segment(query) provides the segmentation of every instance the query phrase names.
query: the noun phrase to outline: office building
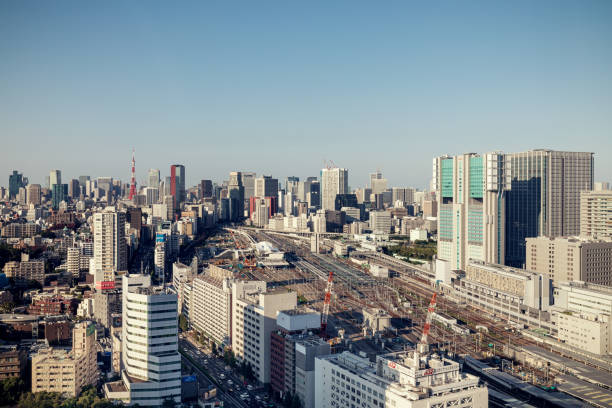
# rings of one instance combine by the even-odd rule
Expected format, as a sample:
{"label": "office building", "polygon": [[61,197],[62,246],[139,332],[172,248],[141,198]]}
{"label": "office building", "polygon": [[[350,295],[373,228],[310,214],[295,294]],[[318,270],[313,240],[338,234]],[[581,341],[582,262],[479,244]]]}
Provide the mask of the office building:
{"label": "office building", "polygon": [[593,170],[594,164],[593,153],[552,151],[548,150],[535,150],[521,153],[506,154],[505,159],[511,171],[511,187],[508,192],[506,202],[506,241],[505,264],[522,268],[525,263],[525,238],[541,236],[572,236],[580,234],[580,192],[593,189]]}
{"label": "office building", "polygon": [[83,387],[96,384],[98,380],[98,370],[96,356],[96,335],[95,325],[90,322],[78,322],[73,329],[73,346],[71,352],[64,349],[44,348],[32,355],[32,392],[56,392],[66,396],[75,397],[79,395]]}
{"label": "office building", "polygon": [[252,197],[257,196],[255,192],[256,173],[252,172],[242,172],[241,174],[242,180],[242,184],[244,188],[244,200],[247,201]]}
{"label": "office building", "polygon": [[559,340],[572,347],[592,353],[601,355],[612,354],[612,326],[611,322],[612,312],[612,288],[608,287],[580,282],[565,282],[555,287],[554,295],[555,299],[556,319]]}
{"label": "office building", "polygon": [[299,177],[294,176],[290,176],[286,178],[285,185],[285,190],[287,193],[291,193],[297,196],[299,188]]}
{"label": "office building", "polygon": [[371,231],[376,234],[389,234],[391,231],[391,214],[386,211],[370,211],[370,218],[369,222]]}
{"label": "office building", "polygon": [[213,198],[214,196],[214,192],[212,180],[201,180],[201,190],[202,198]]}
{"label": "office building", "polygon": [[166,235],[162,233],[157,233],[156,238],[154,250],[154,275],[158,281],[163,281],[165,278],[165,274],[167,254]]}
{"label": "office building", "polygon": [[59,170],[52,170],[50,171],[49,180],[49,189],[53,189],[53,185],[60,184],[61,184],[61,171]]}
{"label": "office building", "polygon": [[94,252],[91,265],[93,269],[90,273],[94,274],[96,289],[101,290],[114,288],[115,282],[115,275],[117,271],[123,271],[127,270],[127,248],[125,234],[126,213],[116,211],[114,207],[108,207],[100,212],[94,213],[93,218]]}
{"label": "office building", "polygon": [[180,209],[182,203],[185,202],[186,197],[185,182],[185,167],[179,164],[171,165],[170,172],[170,194],[173,198],[173,208],[176,210]]}
{"label": "office building", "polygon": [[122,343],[122,350],[121,354],[124,368],[121,373],[121,380],[104,385],[105,396],[110,399],[117,399],[129,404],[138,404],[142,406],[160,406],[167,400],[171,400],[178,404],[181,400],[181,357],[178,351],[178,320],[177,295],[162,287],[151,286],[150,275],[124,275],[122,285],[123,290]]}
{"label": "office building", "polygon": [[9,177],[9,187],[8,191],[9,195],[9,199],[15,199],[17,196],[20,188],[25,187],[27,183],[23,182],[25,181],[22,174],[15,170]]}
{"label": "office building", "polygon": [[321,208],[324,210],[335,210],[335,200],[337,194],[348,194],[348,170],[343,168],[326,168],[321,170]]}
{"label": "office building", "polygon": [[334,210],[339,211],[343,207],[354,207],[359,208],[360,206],[357,200],[357,196],[354,194],[337,194],[335,198],[335,203]]}
{"label": "office building", "polygon": [[255,179],[255,183],[254,196],[259,198],[268,197],[278,197],[279,186],[278,179],[272,178],[272,176],[263,176]]}
{"label": "office building", "polygon": [[[145,187],[143,190],[143,194],[145,197],[145,202],[147,206],[150,206],[159,202],[159,188],[155,187]],[[166,213],[165,217],[167,217],[167,210]]]}
{"label": "office building", "polygon": [[41,188],[40,184],[30,184],[26,186],[26,190],[27,204],[31,204],[32,205],[37,206],[41,204]]}
{"label": "office building", "polygon": [[232,349],[238,359],[250,364],[257,380],[265,384],[270,383],[270,362],[271,350],[270,339],[272,331],[276,328],[276,316],[279,311],[293,309],[297,306],[296,292],[289,292],[285,290],[279,290],[266,292],[266,282],[253,281],[249,282],[234,282],[232,286]]}
{"label": "office building", "polygon": [[594,191],[582,191],[580,194],[580,235],[586,237],[592,237],[596,239],[605,239],[612,240],[612,190],[598,190]]}
{"label": "office building", "polygon": [[61,203],[67,200],[68,196],[68,184],[54,184],[52,187],[52,207],[55,211],[59,209]]}
{"label": "office building", "polygon": [[423,203],[423,218],[433,217],[437,217],[438,215],[438,202],[434,200],[425,200]]}
{"label": "office building", "polygon": [[159,189],[160,185],[160,173],[159,169],[149,169],[148,174],[148,181],[147,185],[151,188],[155,188]]}
{"label": "office building", "polygon": [[414,352],[401,352],[376,356],[376,363],[346,351],[342,353],[316,357],[315,362],[315,407],[319,408],[362,407],[366,408],[391,407],[401,408],[432,407],[488,407],[488,392],[487,387],[479,383],[479,378],[470,374],[462,373],[459,363],[436,354],[422,356]]}
{"label": "office building", "polygon": [[526,239],[526,268],[539,273],[545,274],[556,284],[569,281],[579,281],[608,286],[612,286],[612,241],[607,241],[576,237],[557,237],[553,238],[541,236],[541,237]]}
{"label": "office building", "polygon": [[211,264],[207,270],[202,274],[198,275],[194,280],[193,285],[190,309],[191,313],[190,319],[193,329],[204,334],[218,344],[231,345],[232,332],[231,313],[232,308],[231,299],[232,292],[231,287],[233,275],[231,271],[226,270]]}
{"label": "office building", "polygon": [[439,201],[438,210],[438,259],[444,262],[445,267],[453,270],[464,269],[470,259],[479,260],[492,263],[504,263],[504,218],[505,198],[509,185],[510,170],[502,153],[488,153],[484,155],[470,153],[454,157],[444,156],[433,160],[433,184],[436,189]]}
{"label": "office building", "polygon": [[71,179],[69,183],[68,184],[68,196],[74,200],[78,199],[80,197],[81,191],[80,193],[80,188],[79,181],[76,179]]}
{"label": "office building", "polygon": [[392,202],[394,203],[398,201],[402,202],[405,205],[412,204],[414,201],[414,188],[410,188],[392,187]]}
{"label": "office building", "polygon": [[244,187],[242,183],[242,172],[230,172],[228,186],[228,190],[229,220],[234,221],[240,220],[244,215],[244,200],[245,196]]}

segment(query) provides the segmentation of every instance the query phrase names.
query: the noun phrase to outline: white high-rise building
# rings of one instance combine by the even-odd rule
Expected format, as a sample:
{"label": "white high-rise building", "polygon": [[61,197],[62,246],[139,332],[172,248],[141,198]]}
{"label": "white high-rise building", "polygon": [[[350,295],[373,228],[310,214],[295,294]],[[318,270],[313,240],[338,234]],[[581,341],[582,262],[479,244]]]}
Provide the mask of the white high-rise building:
{"label": "white high-rise building", "polygon": [[369,223],[370,223],[370,229],[376,234],[389,234],[391,231],[391,216],[390,212],[384,211],[371,211]]}
{"label": "white high-rise building", "polygon": [[192,327],[196,330],[205,333],[218,344],[222,344],[231,345],[231,296],[232,272],[221,268],[211,264],[208,269],[204,273],[197,276],[194,280],[190,306]]}
{"label": "white high-rise building", "polygon": [[[146,205],[158,204],[159,200],[159,188],[155,187],[147,187],[143,189],[143,193],[146,197]],[[167,218],[167,211],[166,209],[166,214],[164,214]]]}
{"label": "white high-rise building", "polygon": [[127,250],[125,232],[126,215],[122,212],[116,211],[114,207],[107,207],[106,209],[93,215],[94,252],[93,257],[93,263],[94,268],[93,272],[97,290],[114,288],[115,276],[115,271],[123,271],[127,270]]}
{"label": "white high-rise building", "polygon": [[138,404],[142,406],[161,406],[168,398],[178,404],[181,400],[181,358],[178,352],[178,324],[177,295],[162,287],[152,287],[149,275],[124,275],[122,284],[123,292],[122,360],[124,368],[120,381],[105,384],[105,396],[110,399],[119,399],[129,404]]}
{"label": "white high-rise building", "polygon": [[458,362],[436,355],[420,356],[412,351],[378,355],[375,363],[349,352],[315,357],[315,408],[361,407],[366,408],[388,407],[401,408],[438,407],[479,408],[488,407],[488,388],[479,384],[479,377],[461,372]]}
{"label": "white high-rise building", "polygon": [[232,348],[237,358],[250,364],[257,380],[265,384],[270,382],[270,366],[271,348],[270,337],[272,332],[276,327],[276,316],[279,311],[295,309],[297,305],[296,292],[291,292],[279,290],[272,292],[266,292],[266,283],[261,281],[250,281],[248,282],[234,282],[232,286]]}
{"label": "white high-rise building", "polygon": [[80,271],[80,258],[81,252],[80,248],[76,247],[67,248],[67,253],[66,266],[67,272],[71,274],[74,277],[78,278]]}
{"label": "white high-rise building", "polygon": [[148,176],[148,187],[154,188],[158,188],[159,190],[160,182],[160,173],[159,169],[149,169]]}
{"label": "white high-rise building", "polygon": [[52,189],[53,185],[57,184],[61,184],[61,171],[59,170],[52,170],[50,171],[49,182],[49,188]]}
{"label": "white high-rise building", "polygon": [[164,279],[165,274],[166,252],[166,235],[157,233],[156,240],[154,251],[154,273],[156,277],[160,281]]}
{"label": "white high-rise building", "polygon": [[321,170],[321,208],[325,210],[335,210],[335,199],[337,194],[348,194],[348,170],[343,168],[326,168]]}

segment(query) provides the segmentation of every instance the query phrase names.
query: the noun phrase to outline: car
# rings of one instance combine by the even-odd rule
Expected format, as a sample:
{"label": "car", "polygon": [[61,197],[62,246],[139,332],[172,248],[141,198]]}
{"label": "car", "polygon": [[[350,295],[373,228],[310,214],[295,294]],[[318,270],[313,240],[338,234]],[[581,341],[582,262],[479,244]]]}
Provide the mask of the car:
{"label": "car", "polygon": [[263,398],[259,395],[256,395],[255,398],[257,401],[261,401],[262,399]]}
{"label": "car", "polygon": [[248,390],[251,391],[255,388],[250,384],[248,384],[247,387]]}
{"label": "car", "polygon": [[233,383],[234,382],[230,379],[227,381],[228,385],[232,385]]}
{"label": "car", "polygon": [[219,377],[222,379],[225,379],[225,374],[221,373],[220,375],[219,373]]}

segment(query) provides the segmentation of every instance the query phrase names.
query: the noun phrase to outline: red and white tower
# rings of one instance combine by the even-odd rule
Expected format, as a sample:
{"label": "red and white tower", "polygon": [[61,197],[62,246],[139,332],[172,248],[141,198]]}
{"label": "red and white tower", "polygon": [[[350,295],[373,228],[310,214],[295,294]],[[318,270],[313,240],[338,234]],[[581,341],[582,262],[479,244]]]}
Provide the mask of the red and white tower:
{"label": "red and white tower", "polygon": [[133,150],[131,172],[131,184],[130,188],[129,199],[132,200],[136,194],[136,188],[135,167],[135,152],[133,148]]}

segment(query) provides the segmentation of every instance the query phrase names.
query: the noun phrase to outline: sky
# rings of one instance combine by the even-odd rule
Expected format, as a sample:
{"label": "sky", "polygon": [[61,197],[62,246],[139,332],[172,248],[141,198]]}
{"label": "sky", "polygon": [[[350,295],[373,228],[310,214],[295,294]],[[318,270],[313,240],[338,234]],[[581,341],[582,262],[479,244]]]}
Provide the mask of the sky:
{"label": "sky", "polygon": [[287,176],[316,176],[327,161],[349,169],[349,184],[354,188],[368,184],[368,174],[380,168],[390,185],[426,188],[431,177],[433,156],[498,150],[512,152],[539,148],[595,152],[595,180],[612,181],[612,1],[561,1],[332,1],[105,1],[101,2],[6,0],[0,2],[0,185],[8,186],[8,175],[16,168],[35,183],[44,183],[50,169],[61,169],[64,181],[81,175],[117,177],[129,182],[132,149],[136,150],[137,181],[144,181],[149,168],[158,168],[167,177],[171,163],[185,164],[188,186],[202,179],[225,180],[233,170],[271,174],[283,180]]}

